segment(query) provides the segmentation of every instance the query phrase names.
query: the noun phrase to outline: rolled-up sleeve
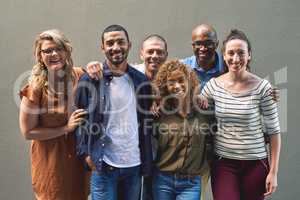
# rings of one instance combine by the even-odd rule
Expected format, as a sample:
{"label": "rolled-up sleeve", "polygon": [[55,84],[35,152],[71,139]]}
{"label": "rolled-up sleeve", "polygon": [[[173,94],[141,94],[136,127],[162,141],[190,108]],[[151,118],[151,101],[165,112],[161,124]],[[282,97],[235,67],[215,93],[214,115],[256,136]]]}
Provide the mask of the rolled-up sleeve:
{"label": "rolled-up sleeve", "polygon": [[265,87],[265,89],[263,92],[261,100],[261,111],[262,113],[264,126],[268,135],[275,134],[279,134],[280,132],[279,115],[278,117],[277,105],[270,93],[272,89],[271,84],[268,82]]}

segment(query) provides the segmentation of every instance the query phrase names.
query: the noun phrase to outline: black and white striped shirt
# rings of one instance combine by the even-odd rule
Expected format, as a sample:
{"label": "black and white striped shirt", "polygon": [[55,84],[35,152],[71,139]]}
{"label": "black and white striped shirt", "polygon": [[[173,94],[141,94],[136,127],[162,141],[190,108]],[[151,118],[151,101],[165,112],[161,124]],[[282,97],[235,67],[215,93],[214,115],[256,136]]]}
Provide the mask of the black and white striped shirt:
{"label": "black and white striped shirt", "polygon": [[215,153],[220,156],[232,159],[247,160],[253,160],[267,158],[267,151],[264,138],[263,127],[267,134],[278,134],[280,130],[277,108],[276,103],[269,94],[270,90],[272,89],[270,83],[266,80],[262,79],[256,87],[246,92],[236,93],[230,92],[225,89],[216,82],[215,78],[212,78],[206,85],[202,91],[202,95],[208,98],[214,104],[216,117],[218,122],[218,130],[215,139]]}

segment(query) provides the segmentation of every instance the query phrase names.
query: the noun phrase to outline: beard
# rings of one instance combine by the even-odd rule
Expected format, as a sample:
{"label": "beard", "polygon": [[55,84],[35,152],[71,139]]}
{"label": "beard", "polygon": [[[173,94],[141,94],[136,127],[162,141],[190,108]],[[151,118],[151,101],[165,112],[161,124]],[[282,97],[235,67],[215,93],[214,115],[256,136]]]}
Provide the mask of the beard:
{"label": "beard", "polygon": [[112,55],[108,52],[107,54],[106,52],[106,57],[110,62],[111,64],[116,65],[116,66],[121,64],[122,63],[126,60],[127,60],[128,54],[128,52],[124,51],[122,52],[121,52],[120,56],[114,57],[114,55]]}

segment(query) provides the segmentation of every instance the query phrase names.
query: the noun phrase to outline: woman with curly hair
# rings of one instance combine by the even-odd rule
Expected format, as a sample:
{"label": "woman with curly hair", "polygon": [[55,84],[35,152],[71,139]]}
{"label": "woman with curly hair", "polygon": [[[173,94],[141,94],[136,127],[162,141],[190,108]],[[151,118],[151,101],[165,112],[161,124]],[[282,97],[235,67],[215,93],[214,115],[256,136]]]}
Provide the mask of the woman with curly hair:
{"label": "woman with curly hair", "polygon": [[73,95],[79,78],[83,73],[82,69],[73,67],[73,62],[71,56],[72,47],[68,39],[59,30],[47,30],[38,35],[35,42],[34,53],[37,63],[33,67],[31,76],[28,84],[21,90],[20,94],[22,99],[21,103],[19,120],[21,132],[27,140],[31,140],[31,161],[32,183],[36,199],[41,200],[86,200],[88,195],[87,184],[87,176],[84,171],[83,165],[76,155],[75,146],[75,136],[73,133],[74,129],[81,123],[86,112],[80,108],[76,110],[72,107],[73,103]]}
{"label": "woman with curly hair", "polygon": [[186,65],[176,60],[168,61],[161,66],[154,80],[153,85],[157,100],[157,105],[160,105],[160,117],[155,121],[153,126],[154,134],[157,139],[157,155],[155,161],[155,170],[153,178],[153,191],[154,199],[158,200],[162,199],[167,200],[181,199],[200,200],[200,191],[201,182],[200,175],[208,170],[205,152],[205,136],[208,132],[209,126],[209,117],[199,112],[195,99],[199,92],[199,81],[195,73]]}

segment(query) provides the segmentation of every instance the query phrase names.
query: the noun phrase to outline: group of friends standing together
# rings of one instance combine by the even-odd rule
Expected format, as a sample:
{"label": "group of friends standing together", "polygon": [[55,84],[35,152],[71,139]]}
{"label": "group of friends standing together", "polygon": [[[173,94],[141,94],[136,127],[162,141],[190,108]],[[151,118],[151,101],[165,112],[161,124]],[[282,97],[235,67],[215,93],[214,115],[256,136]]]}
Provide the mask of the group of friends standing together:
{"label": "group of friends standing together", "polygon": [[147,36],[141,44],[140,55],[143,63],[136,66],[129,65],[127,58],[131,45],[128,33],[125,28],[119,25],[111,25],[105,28],[101,36],[101,50],[105,56],[105,62],[90,62],[85,69],[74,67],[71,55],[72,47],[69,40],[58,30],[47,30],[38,35],[35,42],[35,52],[36,62],[27,85],[21,90],[20,129],[26,139],[31,140],[32,185],[37,200],[86,200],[90,193],[92,200],[115,200],[119,199],[132,200],[144,199],[165,200],[200,200],[201,189],[210,175],[212,192],[214,200],[261,200],[275,192],[277,185],[277,179],[281,142],[278,115],[274,90],[269,82],[250,72],[250,63],[252,55],[251,45],[245,33],[234,28],[224,39],[221,54],[216,51],[219,43],[215,29],[209,24],[200,24],[192,30],[192,42],[193,56],[179,60],[168,60],[167,42],[162,36],[155,34]]}

